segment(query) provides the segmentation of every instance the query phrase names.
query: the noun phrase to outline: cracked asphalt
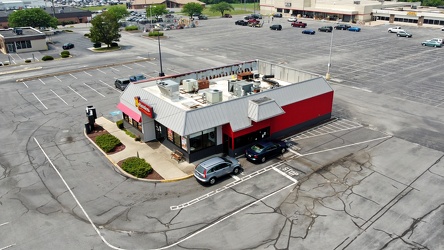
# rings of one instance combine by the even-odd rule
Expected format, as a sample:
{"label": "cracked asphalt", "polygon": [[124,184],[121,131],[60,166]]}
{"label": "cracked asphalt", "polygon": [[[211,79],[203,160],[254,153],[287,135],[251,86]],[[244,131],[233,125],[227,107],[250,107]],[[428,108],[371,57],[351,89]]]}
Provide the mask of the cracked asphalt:
{"label": "cracked asphalt", "polygon": [[[425,36],[435,36],[435,30],[414,28],[414,39],[399,40],[394,37],[387,38],[386,26],[365,27],[361,33],[344,32],[334,36],[338,45],[334,50],[332,75],[343,82],[331,84],[335,90],[334,113],[339,119],[329,127],[314,128],[309,135],[289,138],[295,144],[294,151],[260,165],[254,165],[240,158],[244,171],[239,177],[243,179],[218,193],[216,191],[236,180],[228,177],[211,187],[202,186],[193,179],[172,183],[142,183],[119,175],[112,166],[89,142],[83,135],[85,105],[95,105],[99,115],[113,120],[120,93],[109,86],[115,78],[140,72],[155,76],[159,68],[158,61],[140,61],[148,52],[156,59],[157,42],[140,38],[137,34],[124,34],[120,42],[128,47],[124,52],[94,55],[84,51],[72,59],[42,64],[43,69],[0,76],[0,136],[2,144],[0,148],[0,249],[107,249],[111,247],[127,249],[444,249],[444,196],[442,189],[444,181],[442,96],[442,72],[432,67],[390,79],[382,76],[393,70],[402,70],[391,53],[374,53],[387,50],[387,44],[374,42],[386,39],[398,45],[391,50],[408,51],[408,56],[401,57],[406,65],[416,62],[435,62],[443,54],[442,50],[421,48],[415,44]],[[234,26],[232,19],[203,20],[200,28],[168,32],[169,38],[162,42],[162,57],[166,73],[179,73],[257,58],[270,61],[282,61],[290,66],[321,74],[325,67],[325,46],[330,40],[327,33],[303,37],[298,29],[285,27],[282,32]],[[50,164],[49,159],[59,171],[99,231],[99,236]],[[170,206],[186,203],[213,192],[217,193],[182,209],[171,211]],[[354,58],[369,58],[370,70]],[[309,27],[316,28],[326,23],[308,20]],[[246,37],[236,37],[232,33],[244,32]],[[340,127],[340,121],[355,125]],[[112,61],[113,67],[99,67]],[[74,31],[81,37],[86,30]],[[72,74],[58,74],[72,69]],[[296,56],[282,52],[292,50]],[[48,76],[51,72],[58,73],[57,77]],[[31,79],[24,82],[15,81],[24,78]]]}

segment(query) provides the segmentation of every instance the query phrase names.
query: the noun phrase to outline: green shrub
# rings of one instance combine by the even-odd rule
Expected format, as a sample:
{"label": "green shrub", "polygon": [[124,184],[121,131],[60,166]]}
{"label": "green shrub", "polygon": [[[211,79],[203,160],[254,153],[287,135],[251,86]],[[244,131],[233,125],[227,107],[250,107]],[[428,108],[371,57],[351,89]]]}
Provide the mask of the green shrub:
{"label": "green shrub", "polygon": [[112,44],[111,42],[111,47],[118,47],[118,43],[113,42]]}
{"label": "green shrub", "polygon": [[130,25],[126,27],[125,26],[125,31],[129,31],[138,30],[138,26],[134,25]]}
{"label": "green shrub", "polygon": [[64,32],[74,32],[71,30],[64,30]]}
{"label": "green shrub", "polygon": [[70,52],[65,50],[60,53],[62,58],[66,58],[70,56]]}
{"label": "green shrub", "polygon": [[116,123],[117,127],[122,130],[124,129],[124,124],[123,120],[118,120]]}
{"label": "green shrub", "polygon": [[47,55],[46,55],[44,56],[43,56],[41,60],[43,61],[47,61],[55,59],[51,56]]}
{"label": "green shrub", "polygon": [[152,36],[163,36],[163,32],[157,31],[152,31],[151,33],[150,31],[148,35],[151,37]]}
{"label": "green shrub", "polygon": [[90,37],[90,33],[85,33],[84,36],[89,38]]}
{"label": "green shrub", "polygon": [[131,137],[131,138],[135,138],[137,136],[128,130],[126,129],[125,128],[125,133]]}
{"label": "green shrub", "polygon": [[30,59],[26,59],[25,62],[26,63],[31,63],[31,60]]}
{"label": "green shrub", "polygon": [[97,42],[93,44],[93,47],[96,48],[100,48],[102,44],[99,42]]}
{"label": "green shrub", "polygon": [[117,146],[121,144],[120,140],[114,136],[110,134],[105,134],[96,137],[96,142],[99,147],[105,152],[109,152],[111,151]]}
{"label": "green shrub", "polygon": [[138,178],[145,178],[148,174],[152,172],[152,168],[150,164],[145,161],[146,160],[141,158],[135,157],[132,157],[125,159],[123,163],[122,164],[122,169],[128,173]]}

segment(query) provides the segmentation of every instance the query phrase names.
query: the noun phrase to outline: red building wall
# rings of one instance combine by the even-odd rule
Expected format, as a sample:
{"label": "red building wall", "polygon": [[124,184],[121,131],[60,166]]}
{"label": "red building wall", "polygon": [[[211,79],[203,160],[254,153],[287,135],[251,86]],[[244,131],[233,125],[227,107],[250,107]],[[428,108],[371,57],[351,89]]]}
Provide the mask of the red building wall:
{"label": "red building wall", "polygon": [[252,122],[252,126],[237,132],[233,132],[229,124],[224,125],[222,128],[223,133],[231,137],[232,142],[231,145],[234,145],[234,138],[250,133],[269,126],[271,135],[282,130],[289,128],[332,112],[333,97],[334,91],[307,99],[282,107],[285,112],[285,114],[259,122]]}

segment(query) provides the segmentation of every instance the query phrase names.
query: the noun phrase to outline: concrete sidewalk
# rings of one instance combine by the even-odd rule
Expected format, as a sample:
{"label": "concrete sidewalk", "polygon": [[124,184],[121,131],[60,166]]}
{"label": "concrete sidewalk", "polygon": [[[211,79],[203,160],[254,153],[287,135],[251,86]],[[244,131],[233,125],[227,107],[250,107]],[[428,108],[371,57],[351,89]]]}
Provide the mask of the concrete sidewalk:
{"label": "concrete sidewalk", "polygon": [[[183,161],[179,163],[175,160],[171,158],[171,150],[167,148],[159,142],[147,142],[147,143],[136,141],[128,135],[122,130],[118,129],[115,123],[103,117],[96,118],[96,124],[101,126],[108,132],[116,137],[125,145],[125,149],[123,151],[109,155],[104,153],[109,160],[118,168],[120,168],[117,163],[127,158],[139,155],[139,157],[145,159],[152,167],[156,172],[164,178],[163,182],[175,181],[185,179],[193,176],[195,165]],[[121,173],[125,173],[122,169]]]}

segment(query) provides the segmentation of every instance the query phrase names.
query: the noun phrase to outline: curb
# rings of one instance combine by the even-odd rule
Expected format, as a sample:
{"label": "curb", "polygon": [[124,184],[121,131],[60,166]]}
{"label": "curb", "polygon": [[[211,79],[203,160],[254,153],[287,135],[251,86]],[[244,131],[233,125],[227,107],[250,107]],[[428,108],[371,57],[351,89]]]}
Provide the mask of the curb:
{"label": "curb", "polygon": [[138,178],[130,174],[125,171],[106,154],[101,148],[97,146],[94,142],[87,134],[85,128],[83,131],[86,138],[113,164],[115,168],[119,173],[125,177],[131,178],[131,179],[145,182],[156,183],[163,183],[174,182],[187,179],[195,175],[192,174],[188,175],[188,176],[171,179],[158,180],[154,180]]}
{"label": "curb", "polygon": [[28,71],[41,69],[44,67],[36,67],[32,68],[27,68],[16,70],[8,71],[4,72],[0,72],[0,75],[4,75],[18,73]]}
{"label": "curb", "polygon": [[107,64],[93,67],[77,69],[75,70],[60,72],[35,76],[30,77],[26,78],[17,79],[16,82],[20,82],[32,80],[40,78],[44,78],[52,76],[56,76],[79,72],[84,71],[88,69],[96,69],[109,67],[121,65],[138,62],[148,61],[155,60],[152,58],[143,58],[145,59],[133,60],[135,61],[130,61],[119,63]]}

